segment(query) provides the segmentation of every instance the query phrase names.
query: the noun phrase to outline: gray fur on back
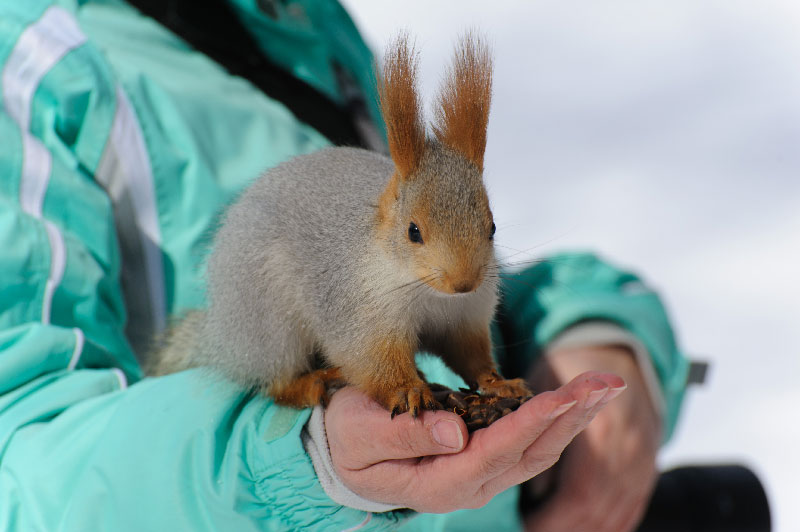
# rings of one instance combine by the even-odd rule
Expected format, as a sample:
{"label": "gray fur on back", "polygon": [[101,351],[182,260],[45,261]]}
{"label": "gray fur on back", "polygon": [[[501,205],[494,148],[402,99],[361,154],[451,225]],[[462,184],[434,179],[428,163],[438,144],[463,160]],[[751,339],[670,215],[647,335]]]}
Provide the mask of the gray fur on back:
{"label": "gray fur on back", "polygon": [[390,159],[375,153],[353,148],[330,148],[289,161],[263,174],[229,210],[215,240],[208,267],[209,308],[200,330],[197,365],[213,365],[247,386],[266,386],[278,380],[286,381],[311,368],[314,353],[319,350],[332,365],[341,365],[341,360],[370,356],[362,351],[367,338],[401,325],[419,333],[429,327],[465,320],[489,323],[496,299],[496,283],[488,281],[472,294],[446,298],[424,285],[414,292],[397,289],[416,280],[412,273],[399,268],[387,250],[379,244],[375,235],[375,215],[378,199],[395,169]]}

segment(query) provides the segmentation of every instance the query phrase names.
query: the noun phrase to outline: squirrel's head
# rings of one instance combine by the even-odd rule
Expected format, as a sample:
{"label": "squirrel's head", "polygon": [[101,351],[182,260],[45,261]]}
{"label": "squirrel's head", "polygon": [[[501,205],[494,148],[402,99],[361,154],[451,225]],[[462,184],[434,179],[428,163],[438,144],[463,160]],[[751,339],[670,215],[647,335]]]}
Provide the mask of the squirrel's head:
{"label": "squirrel's head", "polygon": [[471,292],[478,288],[494,266],[493,240],[495,227],[482,177],[486,134],[491,95],[491,60],[487,45],[468,33],[457,46],[453,64],[443,83],[438,102],[432,138],[427,138],[416,88],[417,59],[405,36],[400,36],[388,50],[380,92],[382,110],[387,129],[390,153],[396,169],[380,198],[377,214],[379,235],[391,246],[394,253],[407,259],[408,264],[418,278],[440,292],[451,294]]}

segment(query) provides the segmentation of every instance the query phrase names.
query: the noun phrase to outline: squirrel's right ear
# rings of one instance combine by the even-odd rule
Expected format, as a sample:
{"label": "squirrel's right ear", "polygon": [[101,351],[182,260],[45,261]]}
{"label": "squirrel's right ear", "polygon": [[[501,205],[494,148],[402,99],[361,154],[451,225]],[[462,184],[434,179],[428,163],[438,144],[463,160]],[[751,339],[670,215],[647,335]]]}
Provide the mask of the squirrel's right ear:
{"label": "squirrel's right ear", "polygon": [[413,46],[409,46],[407,34],[400,34],[387,48],[382,78],[379,77],[379,93],[381,109],[386,126],[390,154],[401,178],[406,179],[417,167],[422,158],[425,147],[425,129],[416,86],[416,78],[418,67],[418,58]]}

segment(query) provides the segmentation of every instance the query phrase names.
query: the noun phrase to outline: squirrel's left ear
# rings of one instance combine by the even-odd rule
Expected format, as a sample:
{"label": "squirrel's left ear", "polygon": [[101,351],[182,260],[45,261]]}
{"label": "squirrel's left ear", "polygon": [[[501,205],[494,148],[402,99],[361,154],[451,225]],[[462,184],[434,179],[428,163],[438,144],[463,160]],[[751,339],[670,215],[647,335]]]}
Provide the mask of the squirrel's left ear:
{"label": "squirrel's left ear", "polygon": [[491,100],[492,84],[492,60],[488,45],[472,32],[468,32],[460,40],[456,48],[452,64],[441,86],[433,129],[439,141],[462,154],[482,171],[486,141],[486,134]]}

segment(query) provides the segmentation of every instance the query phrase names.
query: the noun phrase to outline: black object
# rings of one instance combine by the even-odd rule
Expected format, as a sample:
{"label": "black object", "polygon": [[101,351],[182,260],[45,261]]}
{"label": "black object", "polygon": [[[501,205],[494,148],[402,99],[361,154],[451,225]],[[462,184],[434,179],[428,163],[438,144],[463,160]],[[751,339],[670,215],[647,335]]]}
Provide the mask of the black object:
{"label": "black object", "polygon": [[659,479],[645,517],[637,532],[770,532],[771,520],[767,496],[759,479],[751,470],[739,465],[718,465],[682,467],[663,473]]}
{"label": "black object", "polygon": [[348,100],[344,105],[340,105],[321,92],[297,78],[272,61],[262,53],[257,43],[225,0],[207,0],[200,2],[193,0],[126,0],[142,13],[154,19],[177,35],[194,48],[220,64],[230,73],[247,79],[268,96],[283,103],[299,120],[311,126],[325,136],[335,145],[369,147],[367,141],[359,131],[354,114],[354,108],[366,107],[363,99],[352,99],[353,94],[348,94]]}
{"label": "black object", "polygon": [[[636,532],[771,532],[771,519],[768,500],[760,481],[752,471],[740,465],[706,465],[680,467],[661,474],[643,520]],[[552,470],[523,484],[519,504],[520,512],[524,515],[538,510],[556,490],[557,470]]]}
{"label": "black object", "polygon": [[704,361],[693,360],[690,364],[687,379],[687,385],[704,384],[707,378],[710,364]]}

